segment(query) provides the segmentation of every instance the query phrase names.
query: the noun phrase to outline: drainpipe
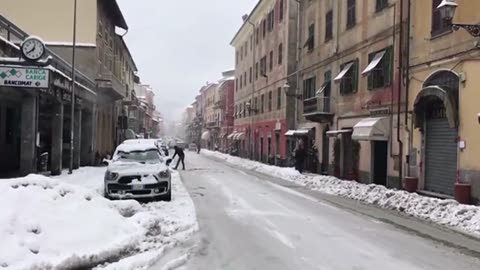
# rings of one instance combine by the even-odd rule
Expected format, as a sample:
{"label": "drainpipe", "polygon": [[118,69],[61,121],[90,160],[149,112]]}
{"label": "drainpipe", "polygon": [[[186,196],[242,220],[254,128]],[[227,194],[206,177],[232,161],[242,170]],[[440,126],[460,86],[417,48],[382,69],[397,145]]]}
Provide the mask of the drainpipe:
{"label": "drainpipe", "polygon": [[402,181],[403,169],[403,142],[400,136],[400,131],[401,123],[400,125],[401,117],[401,95],[402,83],[404,75],[403,70],[403,56],[402,52],[403,46],[403,34],[404,30],[403,9],[403,0],[399,0],[400,2],[400,18],[399,47],[398,53],[399,61],[399,67],[398,71],[400,75],[398,80],[397,109],[397,141],[399,149],[399,180]]}
{"label": "drainpipe", "polygon": [[252,30],[253,40],[252,64],[252,88],[250,106],[249,112],[250,122],[250,128],[248,140],[248,149],[250,149],[250,154],[249,152],[250,159],[254,160],[254,148],[252,144],[254,134],[253,129],[254,114],[253,116],[252,113],[252,107],[254,98],[255,88],[255,80],[256,82],[255,73],[257,72],[255,63],[256,59],[256,43],[257,43],[255,30],[255,24],[250,21],[250,19],[247,19],[247,22],[252,26]]}
{"label": "drainpipe", "polygon": [[408,114],[409,104],[408,106],[409,101],[410,79],[410,40],[411,8],[411,0],[408,0],[407,5],[407,23],[406,50],[406,54],[405,59],[406,57],[405,72],[406,82],[405,106],[404,111],[405,109],[405,128],[409,135],[408,146],[408,155],[409,157],[407,165],[408,170],[407,171],[407,176],[411,176],[411,172],[410,169],[411,165],[410,163],[412,150],[413,138],[413,113],[412,115],[411,126],[408,130]]}
{"label": "drainpipe", "polygon": [[297,41],[296,66],[296,83],[295,104],[295,115],[294,119],[293,128],[296,130],[299,119],[298,114],[299,100],[297,96],[300,92],[300,71],[301,55],[302,51],[301,40],[301,18],[300,14],[301,10],[301,4],[300,0],[295,0],[297,3],[297,24],[296,28],[297,34]]}

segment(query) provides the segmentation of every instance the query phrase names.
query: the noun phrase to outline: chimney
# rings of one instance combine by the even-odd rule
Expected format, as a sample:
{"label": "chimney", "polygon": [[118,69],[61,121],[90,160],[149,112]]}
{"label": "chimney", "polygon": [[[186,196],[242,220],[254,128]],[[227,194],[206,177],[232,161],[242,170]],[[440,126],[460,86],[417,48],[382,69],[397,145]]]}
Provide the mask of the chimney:
{"label": "chimney", "polygon": [[247,15],[249,14],[246,14],[242,16],[243,23],[244,22],[246,22],[247,21],[249,16]]}

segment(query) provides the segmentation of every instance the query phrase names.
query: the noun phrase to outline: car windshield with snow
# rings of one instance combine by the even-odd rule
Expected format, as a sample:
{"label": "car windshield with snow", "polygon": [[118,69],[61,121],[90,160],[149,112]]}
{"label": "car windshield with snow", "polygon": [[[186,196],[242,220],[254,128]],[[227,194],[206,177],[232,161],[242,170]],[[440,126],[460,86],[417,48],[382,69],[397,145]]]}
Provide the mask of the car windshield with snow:
{"label": "car windshield with snow", "polygon": [[141,140],[136,143],[126,143],[119,146],[115,152],[113,159],[109,163],[104,179],[105,185],[105,197],[113,199],[148,199],[171,200],[171,176],[167,165],[157,146],[150,141],[145,140],[142,144]]}

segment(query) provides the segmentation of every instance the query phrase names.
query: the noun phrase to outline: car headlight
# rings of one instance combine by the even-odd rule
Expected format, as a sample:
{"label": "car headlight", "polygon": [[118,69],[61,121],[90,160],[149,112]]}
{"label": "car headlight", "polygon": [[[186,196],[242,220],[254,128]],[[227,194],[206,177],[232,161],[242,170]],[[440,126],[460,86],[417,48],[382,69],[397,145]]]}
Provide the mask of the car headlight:
{"label": "car headlight", "polygon": [[106,171],[105,176],[105,180],[112,181],[110,180],[114,180],[118,177],[118,173],[110,172],[111,171]]}
{"label": "car headlight", "polygon": [[159,173],[159,177],[162,178],[170,178],[170,173],[167,169],[166,171],[162,171]]}

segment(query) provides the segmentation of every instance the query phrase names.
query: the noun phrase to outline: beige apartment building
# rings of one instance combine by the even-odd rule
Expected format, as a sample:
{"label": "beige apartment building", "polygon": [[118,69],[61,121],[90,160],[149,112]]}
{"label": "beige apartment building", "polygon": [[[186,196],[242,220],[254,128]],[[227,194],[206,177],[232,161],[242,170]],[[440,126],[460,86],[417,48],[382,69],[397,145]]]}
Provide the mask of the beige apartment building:
{"label": "beige apartment building", "polygon": [[287,131],[295,127],[295,97],[293,93],[296,87],[295,71],[296,67],[298,9],[300,5],[294,0],[260,0],[251,12],[243,17],[244,22],[230,43],[236,49],[235,60],[235,77],[234,134],[229,139],[234,141],[234,145],[239,155],[268,163],[280,165],[287,165],[290,151],[287,146]]}
{"label": "beige apartment building", "polygon": [[[76,64],[81,72],[97,82],[97,102],[95,110],[96,120],[96,137],[94,154],[99,157],[112,153],[121,138],[117,118],[123,114],[122,101],[134,89],[133,74],[136,69],[128,49],[123,40],[116,32],[116,28],[120,28],[124,32],[129,29],[118,5],[115,0],[84,0],[78,1],[77,16],[77,53]],[[46,44],[64,59],[71,61],[73,17],[73,1],[61,0],[44,0],[40,1],[26,0],[4,0],[2,4],[2,13],[6,14],[17,24],[28,32],[45,40]],[[25,6],[37,12],[25,12]]]}
{"label": "beige apartment building", "polygon": [[[439,0],[412,1],[409,73],[408,111],[412,112],[408,120],[408,127],[411,132],[405,152],[410,154],[410,163],[406,174],[419,178],[418,189],[437,194],[454,195],[455,189],[464,185],[471,188],[470,194],[477,202],[480,197],[480,166],[479,159],[480,147],[479,100],[480,70],[478,37],[473,37],[464,29],[453,31],[450,24],[444,20],[438,8]],[[453,19],[453,23],[474,24],[480,22],[479,1],[458,0],[456,14]]]}
{"label": "beige apartment building", "polygon": [[407,16],[402,10],[406,9],[399,0],[310,0],[301,2],[300,59],[299,77],[302,99],[300,103],[299,117],[301,120],[293,136],[300,138],[305,142],[309,155],[306,166],[307,170],[335,175],[344,179],[356,179],[365,183],[373,183],[397,188],[401,188],[402,170],[402,155],[400,146],[404,139],[402,118],[398,117],[398,104],[404,103],[405,97],[399,96],[403,88],[401,76],[401,33],[405,33],[400,19]]}

